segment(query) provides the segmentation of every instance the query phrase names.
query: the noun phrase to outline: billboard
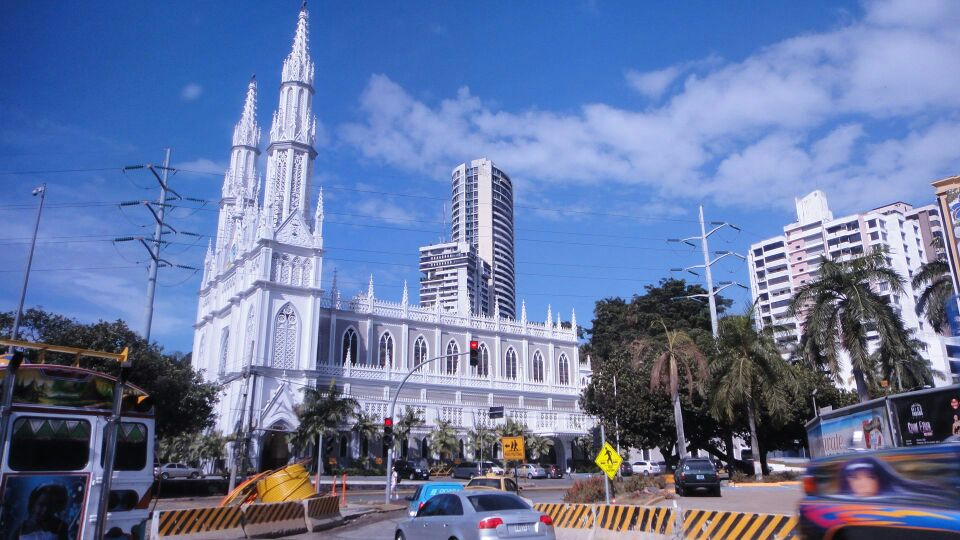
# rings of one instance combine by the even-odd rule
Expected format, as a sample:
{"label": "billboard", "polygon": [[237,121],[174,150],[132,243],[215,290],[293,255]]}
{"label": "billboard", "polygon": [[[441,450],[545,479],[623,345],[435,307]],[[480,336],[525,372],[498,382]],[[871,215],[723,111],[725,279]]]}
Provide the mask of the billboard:
{"label": "billboard", "polygon": [[906,397],[892,397],[890,400],[896,414],[901,444],[905,446],[939,443],[951,436],[960,436],[960,387],[954,386],[946,389],[920,393]]}
{"label": "billboard", "polygon": [[815,457],[828,456],[847,453],[853,450],[871,450],[887,448],[894,446],[892,439],[888,418],[884,405],[880,405],[857,412],[832,418],[821,417],[819,424],[811,429],[808,433],[811,454]]}

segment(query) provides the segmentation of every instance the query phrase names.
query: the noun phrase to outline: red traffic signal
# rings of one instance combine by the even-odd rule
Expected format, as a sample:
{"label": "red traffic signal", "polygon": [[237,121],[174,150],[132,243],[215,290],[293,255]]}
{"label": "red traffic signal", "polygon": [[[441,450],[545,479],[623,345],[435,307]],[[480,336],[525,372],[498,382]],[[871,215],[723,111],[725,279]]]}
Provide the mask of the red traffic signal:
{"label": "red traffic signal", "polygon": [[393,419],[390,417],[385,417],[384,420],[384,427],[391,428],[393,427]]}
{"label": "red traffic signal", "polygon": [[479,363],[479,342],[475,340],[470,340],[470,349],[469,362],[471,367],[477,367]]}
{"label": "red traffic signal", "polygon": [[474,351],[479,349],[479,342],[476,340],[471,340],[470,343],[470,347],[471,351]]}

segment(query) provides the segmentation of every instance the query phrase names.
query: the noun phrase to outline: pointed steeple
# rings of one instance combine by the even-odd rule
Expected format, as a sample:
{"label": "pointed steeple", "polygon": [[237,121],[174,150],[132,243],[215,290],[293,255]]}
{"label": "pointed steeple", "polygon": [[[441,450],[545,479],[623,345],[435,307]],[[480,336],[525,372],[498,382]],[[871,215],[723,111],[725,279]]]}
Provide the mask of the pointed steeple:
{"label": "pointed steeple", "polygon": [[562,329],[562,318],[559,311],[558,309],[556,325],[556,329],[558,330]]}
{"label": "pointed steeple", "polygon": [[314,239],[322,239],[323,233],[324,210],[323,191],[322,186],[319,190],[317,204],[315,211],[314,222]]}
{"label": "pointed steeple", "polygon": [[408,288],[407,282],[408,281],[404,280],[402,293],[401,304],[405,306],[407,305],[409,301]]}
{"label": "pointed steeple", "polygon": [[309,28],[308,19],[309,15],[305,2],[300,11],[295,35],[291,51],[284,62],[282,74],[282,82],[301,82],[312,87],[314,78],[314,67],[309,52]]}
{"label": "pointed steeple", "polygon": [[500,307],[500,302],[499,297],[495,297],[494,316],[494,320],[499,320],[501,316]]}
{"label": "pointed steeple", "polygon": [[252,148],[258,148],[260,140],[260,129],[257,123],[256,118],[257,84],[255,73],[250,79],[241,117],[234,130],[233,137],[233,146],[248,146]]}
{"label": "pointed steeple", "polygon": [[526,325],[527,321],[527,312],[526,307],[525,300],[522,300],[521,305],[521,324]]}
{"label": "pointed steeple", "polygon": [[374,282],[373,275],[371,272],[369,279],[368,285],[367,296],[371,300],[374,296]]}
{"label": "pointed steeple", "polygon": [[548,328],[552,327],[553,320],[552,315],[552,309],[551,305],[548,304],[547,317],[546,325]]}
{"label": "pointed steeple", "polygon": [[575,334],[577,331],[577,323],[576,318],[575,309],[572,309],[571,320],[571,326]]}

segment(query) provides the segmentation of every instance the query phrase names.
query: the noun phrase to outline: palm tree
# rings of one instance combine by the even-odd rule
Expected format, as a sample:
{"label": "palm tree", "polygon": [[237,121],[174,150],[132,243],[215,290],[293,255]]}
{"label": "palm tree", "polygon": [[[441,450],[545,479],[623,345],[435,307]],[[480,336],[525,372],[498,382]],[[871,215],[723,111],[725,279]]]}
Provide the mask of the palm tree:
{"label": "palm tree", "polygon": [[926,348],[926,344],[915,338],[912,330],[907,333],[909,337],[905,344],[899,341],[882,344],[871,356],[878,368],[882,379],[896,384],[898,392],[933,384],[933,378],[946,378],[941,372],[932,369],[931,363],[919,352]]}
{"label": "palm tree", "polygon": [[554,444],[553,439],[534,434],[530,434],[525,439],[525,447],[532,461],[536,462],[541,458],[547,455]]}
{"label": "palm tree", "polygon": [[893,310],[888,299],[873,290],[871,283],[887,283],[891,294],[904,294],[904,279],[886,263],[886,252],[881,250],[845,261],[837,261],[821,257],[818,278],[797,290],[791,302],[791,314],[798,320],[803,319],[804,333],[808,348],[816,349],[826,362],[827,369],[836,377],[840,375],[839,358],[842,349],[849,355],[853,374],[861,402],[869,400],[867,377],[874,377],[876,364],[868,349],[867,334],[874,329],[879,336],[879,346],[894,350],[908,347],[909,337],[898,314]]}
{"label": "palm tree", "polygon": [[485,455],[488,459],[493,457],[490,450],[497,441],[497,437],[493,429],[483,424],[476,423],[472,431],[468,431],[468,436],[472,442],[473,450],[479,460]]}
{"label": "palm tree", "polygon": [[690,336],[682,331],[670,331],[661,318],[654,325],[659,324],[664,329],[664,335],[637,340],[631,345],[632,363],[636,366],[644,362],[650,357],[654,357],[651,374],[650,387],[652,391],[665,390],[672,400],[677,437],[678,454],[682,458],[687,455],[679,390],[681,371],[691,398],[695,391],[701,392],[701,384],[695,375],[706,374],[708,370],[706,359]]}
{"label": "palm tree", "polygon": [[448,461],[459,448],[459,441],[457,437],[456,430],[450,421],[439,420],[436,426],[430,436],[431,440],[431,445],[443,459],[445,455]]}
{"label": "palm tree", "polygon": [[355,418],[355,423],[352,430],[357,434],[358,438],[361,442],[361,449],[363,446],[363,441],[366,441],[366,452],[361,452],[361,459],[369,458],[369,447],[370,441],[377,437],[380,433],[378,423],[373,415],[361,411],[356,413]]}
{"label": "palm tree", "polygon": [[914,275],[911,283],[914,290],[923,290],[916,303],[916,311],[918,315],[924,315],[927,321],[936,332],[941,333],[947,320],[946,308],[951,298],[955,293],[948,263],[941,258],[922,265],[918,273]]}
{"label": "palm tree", "polygon": [[711,366],[716,377],[712,390],[711,411],[718,420],[735,421],[741,410],[745,408],[749,427],[755,477],[759,482],[762,478],[759,444],[757,433],[757,411],[763,407],[776,416],[785,416],[789,407],[789,399],[784,387],[794,385],[794,378],[789,375],[789,366],[781,357],[770,329],[758,331],[754,326],[752,309],[745,315],[723,317],[720,322],[716,356]]}
{"label": "palm tree", "polygon": [[323,437],[330,434],[335,434],[338,427],[347,422],[355,415],[358,405],[355,399],[343,396],[341,391],[332,379],[328,388],[325,393],[318,388],[310,387],[303,388],[304,396],[303,402],[295,407],[295,411],[299,419],[299,424],[294,435],[294,444],[302,448],[311,443],[315,444],[315,455],[319,468],[323,466]]}
{"label": "palm tree", "polygon": [[499,438],[513,436],[521,436],[525,437],[529,435],[529,430],[526,425],[510,417],[508,417],[503,424],[499,425],[495,430]]}
{"label": "palm tree", "polygon": [[423,426],[425,421],[416,409],[408,405],[405,410],[397,419],[394,423],[395,444],[401,444],[401,451],[400,455],[405,457],[404,452],[408,444],[408,438],[413,428]]}

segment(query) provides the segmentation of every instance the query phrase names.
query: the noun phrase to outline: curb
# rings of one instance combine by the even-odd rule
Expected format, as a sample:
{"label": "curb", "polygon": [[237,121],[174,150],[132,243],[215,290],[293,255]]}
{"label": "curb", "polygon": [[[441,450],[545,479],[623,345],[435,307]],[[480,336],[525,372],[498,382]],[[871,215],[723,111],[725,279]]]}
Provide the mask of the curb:
{"label": "curb", "polygon": [[729,482],[729,487],[779,487],[798,486],[802,483],[799,481],[785,481],[781,482],[766,482],[758,483],[754,482],[740,483]]}

